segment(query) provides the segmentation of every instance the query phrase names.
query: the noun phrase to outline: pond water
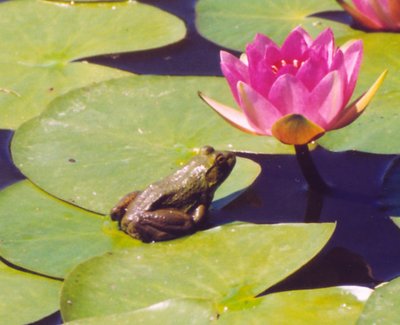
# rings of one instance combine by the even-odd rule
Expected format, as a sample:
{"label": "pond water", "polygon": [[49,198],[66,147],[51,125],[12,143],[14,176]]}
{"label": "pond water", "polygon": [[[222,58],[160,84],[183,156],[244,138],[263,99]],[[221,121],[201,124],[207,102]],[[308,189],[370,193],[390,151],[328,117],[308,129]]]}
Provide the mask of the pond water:
{"label": "pond water", "polygon": [[[400,234],[398,229],[390,219],[390,212],[383,208],[380,203],[383,186],[383,175],[391,165],[396,156],[392,155],[377,155],[355,152],[334,153],[319,147],[311,153],[323,178],[335,188],[332,192],[324,196],[314,195],[310,196],[295,157],[290,155],[258,155],[246,154],[245,157],[255,160],[262,166],[262,173],[250,189],[240,198],[221,211],[212,212],[210,226],[237,220],[259,223],[311,222],[338,222],[335,234],[323,251],[300,271],[268,291],[272,291],[354,284],[372,287],[381,282],[391,280],[400,274]],[[155,5],[178,16],[186,22],[188,30],[187,38],[178,43],[158,50],[87,58],[89,62],[105,65],[141,74],[184,75],[221,75],[219,65],[219,52],[222,48],[202,38],[195,29],[194,0],[143,1]],[[24,178],[13,165],[9,150],[9,145],[13,132],[3,129],[0,133],[0,187],[2,188]],[[60,322],[59,314],[55,314],[34,324],[55,324]]]}

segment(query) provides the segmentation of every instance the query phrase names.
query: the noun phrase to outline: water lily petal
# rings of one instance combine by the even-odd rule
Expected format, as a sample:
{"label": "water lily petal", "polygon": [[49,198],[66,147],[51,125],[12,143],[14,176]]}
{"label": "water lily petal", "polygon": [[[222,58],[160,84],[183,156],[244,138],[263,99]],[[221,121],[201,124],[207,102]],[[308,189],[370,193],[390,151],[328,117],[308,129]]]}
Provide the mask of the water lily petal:
{"label": "water lily petal", "polygon": [[318,56],[314,55],[310,55],[310,58],[302,64],[297,73],[296,76],[307,88],[311,92],[314,88],[327,73],[328,71],[328,66],[326,60]]}
{"label": "water lily petal", "polygon": [[269,45],[265,50],[264,56],[263,59],[264,60],[266,65],[271,66],[281,62],[282,58],[283,60],[282,54],[280,48],[276,45]]}
{"label": "water lily petal", "polygon": [[[346,11],[352,16],[355,21],[357,21],[364,26],[372,30],[378,30],[382,27],[380,23],[375,19],[373,20],[355,8],[349,5],[343,0],[336,0],[338,3]],[[356,1],[357,0],[353,0],[353,1],[357,7]]]}
{"label": "water lily petal", "polygon": [[[353,94],[355,83],[351,89],[348,85],[348,76],[346,67],[345,62],[344,53],[340,50],[338,50],[334,56],[332,64],[331,68],[330,66],[331,72],[336,71],[341,81],[341,90],[343,93],[342,107],[343,109],[350,99]],[[350,74],[353,71],[349,71]]]}
{"label": "water lily petal", "polygon": [[312,109],[316,111],[318,108],[311,108],[308,104],[309,91],[308,90],[303,83],[294,76],[290,74],[284,74],[278,78],[272,86],[269,94],[268,98],[273,105],[281,112],[282,116],[292,113],[303,114],[303,113]]}
{"label": "water lily petal", "polygon": [[273,136],[283,143],[293,145],[301,145],[306,144],[322,136],[325,132],[325,130],[316,124],[306,118],[302,115],[298,114],[291,114],[283,117],[277,121],[275,123],[272,127],[272,132]]}
{"label": "water lily petal", "polygon": [[341,46],[340,51],[343,52],[344,60],[344,64],[347,74],[347,83],[345,99],[346,103],[349,100],[354,90],[357,80],[362,59],[363,53],[363,47],[362,43],[359,39],[358,41],[350,41]]}
{"label": "water lily petal", "polygon": [[358,99],[339,114],[336,120],[331,124],[330,129],[332,130],[341,128],[349,124],[357,118],[365,109],[370,102],[381,85],[387,74],[387,70],[385,70],[378,78],[374,83],[369,89],[369,90],[360,97]]}
{"label": "water lily petal", "polygon": [[[370,4],[372,7],[377,21],[380,23],[381,27],[388,29],[395,29],[396,25],[392,19],[390,14],[389,11],[388,3],[386,1],[382,0],[369,0]],[[373,19],[372,15],[370,18]]]}
{"label": "water lily petal", "polygon": [[281,56],[280,51],[276,44],[267,37],[261,34],[257,34],[255,40],[246,47],[246,51],[248,63],[249,84],[258,92],[266,97],[275,78],[274,74],[271,68],[272,63],[268,62],[270,61],[275,62],[280,61]]}
{"label": "water lily petal", "polygon": [[291,32],[285,40],[281,48],[282,58],[286,60],[291,61],[296,59],[302,61],[304,61],[309,50],[309,46],[312,42],[310,35],[303,29],[301,27],[297,27]]}
{"label": "water lily petal", "polygon": [[237,93],[237,85],[238,81],[250,82],[249,81],[248,68],[242,61],[233,55],[225,51],[221,51],[220,55],[221,59],[221,69],[228,83],[236,101],[239,105],[239,97]]}
{"label": "water lily petal", "polygon": [[260,57],[258,58],[262,59],[264,56],[266,48],[272,46],[277,48],[277,44],[271,40],[271,39],[264,35],[259,33],[257,33],[253,41],[246,46],[246,52],[248,56]]}
{"label": "water lily petal", "polygon": [[355,6],[359,11],[363,13],[369,17],[375,17],[375,10],[370,0],[353,0],[353,2]]}
{"label": "water lily petal", "polygon": [[251,79],[252,75],[252,71],[256,71],[263,62],[265,52],[267,47],[272,43],[273,43],[269,38],[264,35],[260,34],[257,34],[253,42],[248,44],[246,47],[246,55],[248,63],[249,75]]}
{"label": "water lily petal", "polygon": [[200,91],[198,94],[200,98],[218,113],[222,117],[228,122],[235,127],[247,133],[254,134],[261,134],[250,125],[244,113],[235,109],[220,103],[203,94]]}
{"label": "water lily petal", "polygon": [[355,7],[348,6],[344,0],[337,0],[348,13],[357,21],[362,25],[372,30],[390,30],[395,31],[400,30],[400,4],[398,0],[353,0],[353,2]]}
{"label": "water lily petal", "polygon": [[266,66],[262,61],[257,67],[252,64],[249,68],[250,81],[249,83],[256,91],[265,97],[267,97],[271,87],[276,78],[276,76],[272,71],[270,66]]}
{"label": "water lily petal", "polygon": [[397,28],[399,28],[400,26],[400,2],[397,0],[388,0],[388,9],[391,16],[391,19],[396,22],[397,22]]}
{"label": "water lily petal", "polygon": [[[311,107],[315,107],[318,114],[317,118],[314,113],[312,116],[312,120],[326,130],[329,130],[329,126],[339,113],[343,107],[345,81],[339,75],[339,71],[334,71],[327,74],[314,89],[310,95],[309,103]],[[304,116],[308,117],[308,113]]]}
{"label": "water lily petal", "polygon": [[241,101],[241,107],[248,120],[250,125],[261,132],[266,135],[271,135],[271,128],[274,122],[278,119],[282,117],[282,115],[276,108],[276,107],[251,87],[243,82],[238,82],[238,91]]}
{"label": "water lily petal", "polygon": [[329,67],[332,63],[333,54],[335,49],[335,47],[334,36],[332,30],[329,28],[319,34],[310,47],[310,50],[317,56],[326,60]]}

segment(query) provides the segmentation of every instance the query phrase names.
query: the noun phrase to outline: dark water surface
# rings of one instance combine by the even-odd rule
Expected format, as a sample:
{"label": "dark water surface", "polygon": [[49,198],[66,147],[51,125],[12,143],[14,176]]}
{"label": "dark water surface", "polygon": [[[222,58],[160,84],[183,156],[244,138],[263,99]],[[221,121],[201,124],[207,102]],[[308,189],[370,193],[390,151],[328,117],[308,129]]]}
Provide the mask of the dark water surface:
{"label": "dark water surface", "polygon": [[[261,164],[263,171],[253,186],[238,200],[221,211],[212,213],[211,224],[220,224],[235,220],[264,223],[307,222],[316,221],[337,223],[335,234],[328,244],[318,256],[301,270],[268,291],[272,291],[340,285],[358,284],[371,287],[400,275],[400,231],[390,219],[389,212],[378,203],[382,192],[382,177],[396,155],[377,155],[354,152],[333,153],[318,147],[312,154],[323,178],[336,189],[326,196],[310,196],[295,157],[287,155],[245,155]],[[141,2],[155,5],[178,16],[185,21],[188,29],[187,37],[182,41],[162,49],[89,58],[89,62],[105,65],[141,74],[184,75],[221,75],[219,67],[219,52],[222,48],[202,38],[195,29],[194,0],[151,0]],[[0,130],[0,189],[24,178],[12,164],[9,148],[12,131]],[[34,324],[57,324],[61,322],[58,312]]]}

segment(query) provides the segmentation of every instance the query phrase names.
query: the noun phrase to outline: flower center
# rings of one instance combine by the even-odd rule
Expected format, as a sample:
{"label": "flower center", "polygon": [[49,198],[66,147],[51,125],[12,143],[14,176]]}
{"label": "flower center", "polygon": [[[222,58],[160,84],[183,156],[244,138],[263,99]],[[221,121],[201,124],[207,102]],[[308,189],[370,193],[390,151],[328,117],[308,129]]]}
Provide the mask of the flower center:
{"label": "flower center", "polygon": [[300,61],[296,59],[290,60],[292,61],[282,59],[282,60],[276,63],[271,66],[272,71],[276,74],[281,68],[286,66],[290,65],[297,69],[298,69],[305,63],[302,61]]}

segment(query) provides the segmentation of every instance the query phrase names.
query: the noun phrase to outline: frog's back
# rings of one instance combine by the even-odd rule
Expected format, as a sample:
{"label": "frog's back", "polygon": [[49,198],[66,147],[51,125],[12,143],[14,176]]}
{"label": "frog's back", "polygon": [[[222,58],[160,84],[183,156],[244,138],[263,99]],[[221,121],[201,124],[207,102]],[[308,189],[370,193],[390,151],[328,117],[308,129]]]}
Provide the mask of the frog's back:
{"label": "frog's back", "polygon": [[152,184],[145,189],[135,200],[135,205],[140,207],[141,210],[149,211],[166,208],[174,208],[185,211],[189,211],[199,205],[199,203],[207,203],[210,199],[208,185],[205,179],[205,172],[202,166],[193,167],[193,166],[188,165],[162,180]]}

